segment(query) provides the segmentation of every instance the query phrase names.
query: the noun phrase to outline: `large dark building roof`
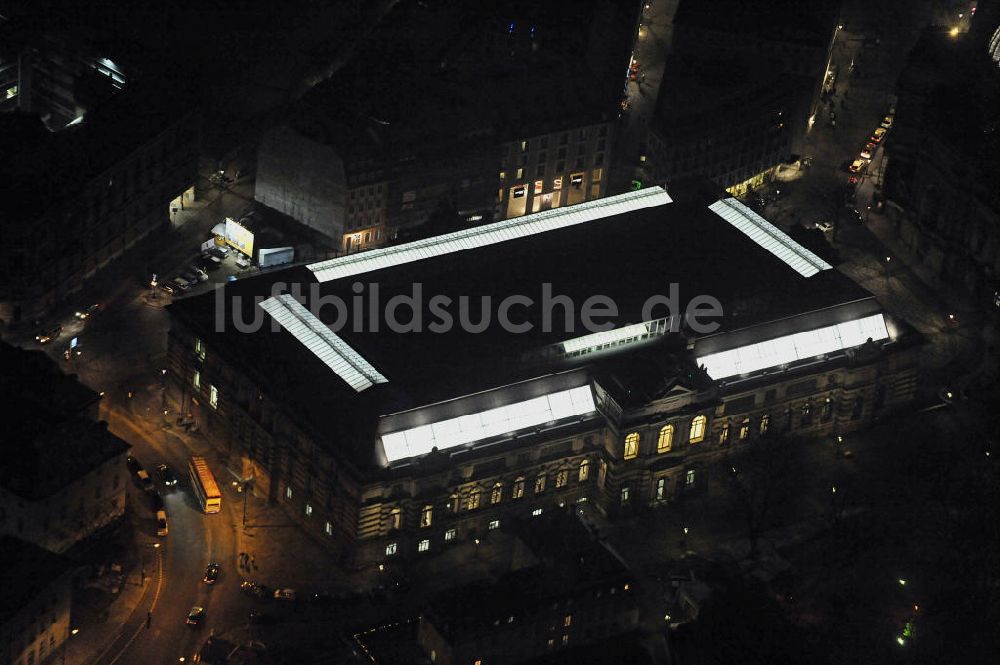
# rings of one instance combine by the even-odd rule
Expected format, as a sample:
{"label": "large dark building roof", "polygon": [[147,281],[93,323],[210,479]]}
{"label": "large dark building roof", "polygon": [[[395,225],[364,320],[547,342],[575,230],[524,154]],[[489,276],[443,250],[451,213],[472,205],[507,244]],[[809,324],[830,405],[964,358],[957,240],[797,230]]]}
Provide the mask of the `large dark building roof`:
{"label": "large dark building roof", "polygon": [[[640,4],[621,0],[554,0],[544,3],[491,0],[480,2],[405,0],[396,4],[333,77],[307,94],[297,114],[299,125],[355,155],[377,153],[391,146],[394,153],[406,153],[417,148],[447,152],[447,147],[485,132],[495,132],[502,137],[527,136],[613,117],[622,96],[622,88]],[[317,132],[316,125],[324,125],[327,129]]]}
{"label": "large dark building roof", "polygon": [[674,24],[679,30],[686,26],[695,26],[703,29],[731,33],[738,37],[754,37],[767,40],[806,44],[826,49],[831,37],[830,29],[840,7],[840,0],[770,0],[766,2],[749,3],[742,0],[681,0],[674,18]]}
{"label": "large dark building roof", "polygon": [[[637,346],[631,352],[570,357],[552,351],[552,345],[587,334],[581,323],[581,305],[593,295],[609,296],[617,305],[619,314],[611,320],[615,327],[644,322],[643,305],[650,296],[667,295],[676,283],[680,313],[696,295],[714,296],[722,305],[721,330],[745,336],[744,329],[777,320],[776,335],[829,325],[848,318],[839,312],[851,302],[874,302],[870,295],[833,269],[806,278],[707,208],[719,192],[695,182],[672,189],[673,204],[642,208],[573,226],[317,284],[309,268],[299,267],[234,282],[215,293],[179,299],[171,307],[172,315],[184,321],[218,353],[245,370],[261,389],[287,405],[333,447],[355,451],[360,465],[367,466],[380,417],[547,375],[583,368],[625,406],[660,396],[678,382],[696,388],[700,379],[685,348],[685,335],[665,335],[657,345]],[[354,284],[363,285],[367,299],[376,284],[382,308],[393,296],[408,296],[418,284],[423,294],[424,331],[401,334],[388,330],[383,318],[378,331],[343,328],[336,333],[388,380],[358,393],[283,328],[272,333],[270,317],[254,304],[272,295],[273,285],[303,284],[308,306],[335,296],[350,307],[356,296]],[[516,293],[533,299],[534,307],[513,307],[511,320],[531,322],[533,330],[517,335],[492,324],[481,333],[466,332],[457,324],[449,332],[431,332],[426,326],[437,319],[426,306],[432,296],[448,296],[456,322],[460,297],[467,296],[472,304],[469,320],[479,322],[481,298],[491,298],[494,316],[500,300]],[[567,295],[575,304],[571,328],[566,329],[561,307],[553,307],[552,332],[543,331],[542,298],[546,283],[554,295]],[[238,333],[231,322],[237,295],[243,322],[259,317],[265,324],[259,332]],[[337,320],[337,307],[325,306],[317,314],[328,325]],[[820,323],[803,320],[810,313],[827,318]],[[224,329],[217,331],[217,316],[224,317]],[[399,320],[408,321],[408,309],[401,309]]]}
{"label": "large dark building roof", "polygon": [[81,384],[73,377],[61,373],[50,358],[39,351],[28,351],[0,342],[0,399],[9,413],[19,414],[5,423],[5,433],[0,442],[0,487],[20,497],[33,500],[50,496],[110,459],[127,451],[130,445],[108,432],[105,423],[92,421],[82,413],[99,399],[98,395]]}
{"label": "large dark building roof", "polygon": [[0,625],[34,600],[71,567],[66,559],[33,544],[4,535],[0,540],[0,585],[3,589],[0,599]]}
{"label": "large dark building roof", "polygon": [[604,594],[638,594],[633,575],[621,558],[593,536],[575,515],[563,512],[531,519],[535,534],[529,546],[540,560],[538,564],[502,575],[497,579],[487,579],[449,590],[429,602],[425,615],[446,639],[460,642],[477,634],[492,632],[495,621],[507,622],[510,616],[516,621],[531,620],[530,616],[548,609],[555,603],[562,604],[570,599],[599,598]]}

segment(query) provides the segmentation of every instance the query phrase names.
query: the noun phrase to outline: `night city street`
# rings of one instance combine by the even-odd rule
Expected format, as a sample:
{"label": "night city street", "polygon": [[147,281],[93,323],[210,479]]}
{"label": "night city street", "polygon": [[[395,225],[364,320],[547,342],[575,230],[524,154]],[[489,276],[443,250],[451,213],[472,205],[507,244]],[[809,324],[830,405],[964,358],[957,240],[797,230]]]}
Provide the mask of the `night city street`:
{"label": "night city street", "polygon": [[7,409],[0,435],[0,665],[558,665],[989,663],[1000,649],[1000,413],[1000,0],[551,0],[157,3],[0,0],[0,396]]}

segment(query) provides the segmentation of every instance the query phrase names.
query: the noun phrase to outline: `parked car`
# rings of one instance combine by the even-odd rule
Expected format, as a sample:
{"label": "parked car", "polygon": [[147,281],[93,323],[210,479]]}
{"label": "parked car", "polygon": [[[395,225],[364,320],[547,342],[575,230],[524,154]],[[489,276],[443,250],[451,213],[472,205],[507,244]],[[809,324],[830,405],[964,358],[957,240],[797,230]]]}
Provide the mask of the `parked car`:
{"label": "parked car", "polygon": [[238,256],[235,261],[236,264],[239,268],[244,269],[249,268],[251,264],[250,260],[243,256]]}
{"label": "parked car", "polygon": [[877,148],[877,147],[874,143],[868,142],[863,148],[860,153],[861,158],[870,160]]}
{"label": "parked car", "polygon": [[273,598],[272,593],[268,587],[254,582],[250,580],[244,580],[241,585],[241,590],[258,599],[264,599]]}
{"label": "parked car", "polygon": [[228,255],[229,251],[227,247],[219,246],[215,246],[208,250],[208,253],[220,259],[224,259]]}
{"label": "parked car", "polygon": [[864,170],[868,163],[865,159],[855,159],[847,169],[852,173],[858,173]]}
{"label": "parked car", "polygon": [[165,510],[159,510],[156,512],[157,530],[157,536],[164,536],[168,535],[168,527],[167,516]]}
{"label": "parked car", "polygon": [[196,626],[200,624],[204,620],[206,613],[205,608],[198,606],[193,606],[189,612],[186,620],[186,624]]}
{"label": "parked car", "polygon": [[165,292],[170,295],[174,295],[179,289],[175,286],[171,284],[163,282],[159,284],[159,288]]}
{"label": "parked car", "polygon": [[[190,269],[185,269],[179,275],[184,278],[188,282],[190,286],[196,285],[200,280],[199,274]],[[207,274],[206,277],[207,280]]]}
{"label": "parked car", "polygon": [[887,129],[883,127],[877,127],[870,137],[870,141],[876,144],[880,144],[884,137],[887,132]]}
{"label": "parked car", "polygon": [[40,344],[46,344],[59,337],[62,332],[62,327],[59,325],[55,325],[40,332],[35,336],[35,340]]}
{"label": "parked car", "polygon": [[212,585],[217,581],[220,574],[220,566],[216,563],[211,563],[206,567],[206,571],[203,580],[206,584]]}
{"label": "parked car", "polygon": [[99,304],[92,304],[75,312],[75,317],[81,320],[84,320],[101,309]]}
{"label": "parked car", "polygon": [[203,282],[208,281],[209,278],[207,272],[198,266],[194,265],[190,265],[189,269],[196,277],[199,282]]}
{"label": "parked car", "polygon": [[171,487],[176,485],[178,481],[176,476],[169,466],[163,463],[162,463],[157,466],[161,478],[165,486]]}
{"label": "parked car", "polygon": [[182,276],[176,276],[171,281],[171,285],[181,292],[185,292],[189,290],[191,285],[189,281]]}
{"label": "parked car", "polygon": [[829,232],[833,230],[833,226],[830,222],[824,221],[820,221],[815,224],[815,228],[825,233]]}
{"label": "parked car", "polygon": [[881,123],[881,127],[887,129],[891,128],[894,119],[894,115],[886,115]]}
{"label": "parked car", "polygon": [[144,469],[139,469],[136,473],[137,479],[141,487],[148,492],[153,492],[155,488],[154,487],[153,482],[148,472]]}
{"label": "parked car", "polygon": [[275,600],[292,601],[296,600],[296,590],[289,588],[280,588],[275,590],[273,596]]}

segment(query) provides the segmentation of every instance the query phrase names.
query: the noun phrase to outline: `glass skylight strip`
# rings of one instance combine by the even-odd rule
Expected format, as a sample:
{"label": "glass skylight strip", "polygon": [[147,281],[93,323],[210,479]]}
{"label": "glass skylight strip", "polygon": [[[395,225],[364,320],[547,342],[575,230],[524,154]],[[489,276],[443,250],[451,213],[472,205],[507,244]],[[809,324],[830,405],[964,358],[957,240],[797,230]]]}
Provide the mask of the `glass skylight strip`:
{"label": "glass skylight strip", "polygon": [[533,399],[383,435],[382,442],[389,463],[408,458],[427,454],[435,448],[443,450],[559,420],[595,412],[596,408],[591,387],[587,385],[541,396]]}
{"label": "glass skylight strip", "polygon": [[567,340],[561,343],[564,354],[586,353],[601,348],[643,341],[655,336],[659,336],[667,333],[669,318],[663,318],[654,320],[633,324],[610,330],[598,332]]}
{"label": "glass skylight strip", "polygon": [[283,294],[266,299],[260,305],[265,311],[348,384],[359,393],[377,383],[387,383],[387,379],[382,375],[359,354],[311,313],[290,294]]}
{"label": "glass skylight strip", "polygon": [[797,333],[700,357],[697,363],[705,367],[710,377],[717,380],[779,366],[788,363],[859,346],[868,340],[879,341],[890,338],[882,313],[810,331]]}
{"label": "glass skylight strip", "polygon": [[823,270],[832,269],[831,265],[807,249],[801,246],[785,233],[735,198],[720,199],[708,207],[710,210],[718,215],[805,277],[810,277]]}
{"label": "glass skylight strip", "polygon": [[584,223],[644,208],[668,204],[672,200],[661,187],[651,187],[620,195],[537,213],[416,241],[398,246],[366,251],[308,265],[318,281],[324,282],[429,258],[440,256],[464,249],[472,249]]}

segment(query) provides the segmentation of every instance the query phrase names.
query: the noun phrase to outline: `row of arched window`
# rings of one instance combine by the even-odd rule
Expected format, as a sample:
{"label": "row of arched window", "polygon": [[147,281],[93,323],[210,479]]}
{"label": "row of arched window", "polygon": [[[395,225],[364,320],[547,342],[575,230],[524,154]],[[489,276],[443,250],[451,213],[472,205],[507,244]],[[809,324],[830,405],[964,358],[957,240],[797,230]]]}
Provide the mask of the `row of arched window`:
{"label": "row of arched window", "polygon": [[[674,423],[669,423],[660,428],[657,438],[657,454],[669,452],[673,449],[676,429]],[[707,417],[703,415],[696,415],[691,421],[688,431],[688,443],[693,444],[698,443],[704,440],[707,424]],[[625,436],[624,459],[632,459],[638,457],[640,436],[639,432],[631,432]]]}
{"label": "row of arched window", "polygon": [[[448,513],[457,513],[461,510],[477,510],[487,498],[490,505],[496,505],[504,500],[504,483],[497,480],[487,492],[477,486],[463,498],[458,492],[452,493],[446,506]],[[562,469],[552,474],[541,472],[533,478],[533,494],[538,495],[546,492],[550,474],[555,488],[560,489],[566,487],[571,479],[570,469]],[[518,476],[512,483],[509,498],[515,500],[524,497],[527,480],[526,476]],[[588,459],[583,459],[577,465],[575,474],[577,482],[585,482],[590,478],[592,462]],[[434,508],[432,504],[425,504],[420,511],[420,528],[426,528],[433,525]],[[389,516],[389,530],[399,530],[402,526],[402,512],[399,506],[391,509]]]}

